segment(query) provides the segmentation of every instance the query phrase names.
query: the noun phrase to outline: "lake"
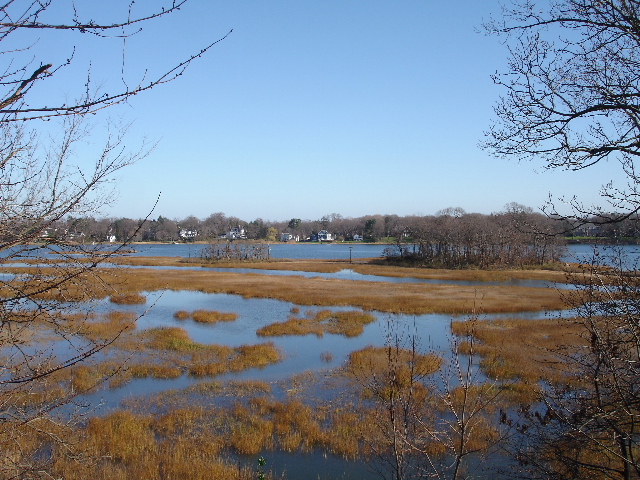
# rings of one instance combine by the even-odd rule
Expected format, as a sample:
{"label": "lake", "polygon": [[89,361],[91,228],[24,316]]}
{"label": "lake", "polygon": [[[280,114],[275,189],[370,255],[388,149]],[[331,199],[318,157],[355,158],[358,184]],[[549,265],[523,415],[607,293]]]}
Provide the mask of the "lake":
{"label": "lake", "polygon": [[[384,250],[393,245],[385,244],[361,244],[333,243],[329,244],[307,243],[274,243],[268,245],[269,258],[276,259],[319,259],[354,260],[370,258],[379,258],[384,256]],[[566,246],[566,251],[562,261],[586,263],[593,259],[597,260],[600,264],[617,265],[622,257],[626,268],[633,268],[640,257],[640,246],[636,245],[606,246],[595,246],[588,244],[575,244]],[[200,257],[203,250],[208,244],[143,244],[131,245],[132,252],[127,255],[134,256],[180,257],[184,258]],[[39,248],[22,254],[23,256],[53,258],[48,249],[44,254]],[[0,252],[0,257],[7,257],[18,247],[14,247]],[[115,248],[113,245],[87,247],[104,249]]]}
{"label": "lake", "polygon": [[[285,244],[276,243],[269,245],[270,258],[279,259],[337,259],[344,260],[382,257],[384,250],[390,246],[386,244],[351,244],[337,243],[327,244],[307,243]],[[634,265],[640,256],[640,245],[606,246],[597,247],[587,244],[574,244],[567,246],[566,254],[562,257],[563,261],[587,263],[593,257],[603,263],[609,264],[616,263],[617,251],[622,252],[628,265]],[[202,250],[207,245],[199,244],[139,244],[131,246],[136,250],[131,256],[159,256],[188,258],[193,257],[200,257]]]}
{"label": "lake", "polygon": [[[269,258],[280,259],[286,258],[293,259],[350,259],[356,259],[381,257],[385,248],[389,246],[384,244],[348,244],[336,243],[328,244],[306,243],[284,244],[269,244]],[[132,246],[136,251],[132,256],[162,256],[187,258],[192,257],[200,257],[202,250],[208,245],[200,244],[137,244]]]}

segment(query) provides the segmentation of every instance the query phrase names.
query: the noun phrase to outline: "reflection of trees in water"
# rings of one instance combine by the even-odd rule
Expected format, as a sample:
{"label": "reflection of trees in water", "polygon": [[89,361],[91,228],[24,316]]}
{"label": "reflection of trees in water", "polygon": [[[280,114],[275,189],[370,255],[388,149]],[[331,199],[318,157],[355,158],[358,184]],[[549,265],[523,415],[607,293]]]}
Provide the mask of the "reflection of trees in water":
{"label": "reflection of trees in water", "polygon": [[212,262],[226,260],[265,260],[269,258],[269,246],[265,244],[257,244],[229,242],[222,243],[213,243],[202,249],[201,257],[205,261]]}

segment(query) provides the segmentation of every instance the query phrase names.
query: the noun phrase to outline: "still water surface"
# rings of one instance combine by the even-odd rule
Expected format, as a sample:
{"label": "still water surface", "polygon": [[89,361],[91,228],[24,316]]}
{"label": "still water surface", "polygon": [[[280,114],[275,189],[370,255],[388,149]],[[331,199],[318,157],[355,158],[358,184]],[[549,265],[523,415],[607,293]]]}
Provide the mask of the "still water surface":
{"label": "still water surface", "polygon": [[[166,326],[178,326],[185,329],[193,339],[201,343],[235,346],[273,341],[284,355],[282,362],[259,369],[252,369],[240,373],[221,376],[215,380],[261,380],[275,384],[294,375],[310,371],[321,372],[343,365],[351,352],[370,345],[382,346],[390,334],[397,334],[407,341],[414,335],[419,339],[419,350],[449,355],[451,337],[449,327],[453,316],[439,314],[407,315],[372,312],[378,320],[366,326],[362,335],[352,338],[328,334],[318,338],[314,335],[262,338],[255,333],[257,329],[272,322],[285,320],[297,305],[279,300],[250,298],[227,294],[211,294],[189,291],[147,292],[147,306],[118,306],[117,309],[141,313],[150,305],[154,305],[137,323],[138,329]],[[297,455],[274,452],[265,452],[270,467],[278,474],[286,471],[288,480],[307,480],[309,471],[315,472],[312,478],[326,480],[340,478],[347,480],[364,480],[372,478],[371,473],[363,462],[350,461],[317,452],[311,454]],[[140,379],[114,390],[103,390],[85,398],[92,405],[103,403],[96,413],[105,413],[130,399],[149,396],[172,389],[182,389],[202,380],[185,376],[174,380]],[[238,313],[238,320],[210,325],[197,323],[191,320],[175,320],[174,313],[179,310],[193,311],[203,309]],[[299,306],[299,316],[328,307]],[[544,312],[530,312],[515,316],[532,319],[543,317]],[[106,310],[115,308],[105,300],[97,307]],[[328,352],[333,356],[330,362],[323,361],[321,355]],[[350,307],[331,307],[331,310],[350,310]],[[241,460],[255,464],[255,458]]]}
{"label": "still water surface", "polygon": [[[446,353],[450,351],[450,331],[451,315],[395,315],[373,311],[378,321],[366,326],[362,335],[352,338],[326,334],[320,338],[313,335],[302,336],[261,338],[256,335],[256,329],[273,322],[286,320],[294,307],[299,307],[301,317],[308,311],[316,311],[319,307],[299,306],[278,300],[246,298],[228,294],[210,294],[188,291],[149,292],[147,306],[118,306],[117,310],[130,310],[140,314],[150,305],[154,305],[137,323],[138,329],[166,326],[179,326],[187,331],[194,340],[203,343],[213,343],[234,346],[272,341],[280,348],[284,357],[283,362],[263,368],[223,376],[217,379],[256,379],[274,383],[307,371],[323,371],[343,365],[350,353],[369,345],[383,346],[390,333],[397,333],[408,339],[414,335],[419,339],[422,350]],[[306,480],[311,470],[314,478],[356,480],[371,479],[371,474],[361,462],[350,462],[316,453],[307,456],[264,452],[276,473],[286,471],[288,480]],[[354,259],[380,257],[387,245],[303,244],[275,244],[270,247],[271,258]],[[135,397],[144,397],[168,390],[184,388],[200,380],[184,376],[174,380],[161,380],[149,379],[135,380],[118,389],[101,391],[85,399],[94,404],[102,402],[102,407],[96,413],[103,413],[118,406],[122,401]],[[348,269],[332,274],[302,272],[256,271],[249,269],[232,269],[237,272],[279,275],[301,275],[320,278],[341,278],[347,280],[410,282],[425,280],[401,278],[390,278],[359,274]],[[201,245],[136,245],[134,256],[158,256],[195,257],[200,256]],[[199,309],[238,313],[237,321],[206,325],[187,320],[179,321],[174,318],[174,313],[179,310],[193,311]],[[585,245],[569,246],[565,261],[587,262],[592,255],[603,261],[607,259],[605,252],[595,254],[592,247]],[[624,251],[635,261],[638,257],[639,247],[629,246]],[[521,313],[524,318],[534,319],[558,313]],[[97,309],[114,309],[113,305],[104,300]],[[333,359],[329,362],[321,360],[322,353],[330,353]],[[541,286],[539,282],[524,282],[522,286]],[[331,307],[332,311],[350,309]]]}
{"label": "still water surface", "polygon": [[[382,257],[384,251],[390,245],[380,244],[344,244],[340,243],[324,244],[298,243],[300,244],[269,244],[270,257],[276,259],[286,258],[295,259],[339,259],[343,260]],[[596,247],[586,244],[567,245],[566,253],[563,257],[563,261],[572,262],[587,262],[593,257],[609,264],[612,260],[611,254],[617,252],[613,249],[619,249],[629,262],[635,262],[640,256],[640,245],[625,245],[613,247],[602,246]],[[199,257],[205,245],[197,244],[139,244],[132,247],[136,250],[132,255],[138,256]],[[619,257],[616,253],[613,257]]]}

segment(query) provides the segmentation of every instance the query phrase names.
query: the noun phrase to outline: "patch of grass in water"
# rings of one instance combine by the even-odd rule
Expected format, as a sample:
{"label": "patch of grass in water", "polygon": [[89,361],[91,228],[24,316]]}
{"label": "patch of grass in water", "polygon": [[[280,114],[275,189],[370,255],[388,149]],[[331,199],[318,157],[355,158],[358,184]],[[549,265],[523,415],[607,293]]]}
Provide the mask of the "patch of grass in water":
{"label": "patch of grass in water", "polygon": [[376,320],[374,315],[360,311],[346,311],[334,312],[330,310],[323,310],[310,315],[309,312],[305,318],[291,317],[287,320],[283,322],[278,322],[268,325],[257,330],[257,335],[263,336],[307,335],[312,334],[321,337],[326,333],[340,335],[347,337],[355,337],[362,334],[366,325]]}
{"label": "patch of grass in water", "polygon": [[146,297],[138,293],[129,293],[127,294],[112,295],[110,298],[110,302],[117,304],[126,305],[146,304]]}

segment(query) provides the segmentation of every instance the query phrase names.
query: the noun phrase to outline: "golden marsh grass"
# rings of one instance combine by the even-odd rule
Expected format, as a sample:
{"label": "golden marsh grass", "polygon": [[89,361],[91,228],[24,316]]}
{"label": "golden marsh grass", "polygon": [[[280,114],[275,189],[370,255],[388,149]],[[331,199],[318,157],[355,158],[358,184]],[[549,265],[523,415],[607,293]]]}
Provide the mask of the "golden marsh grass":
{"label": "golden marsh grass", "polygon": [[163,327],[146,330],[139,333],[137,337],[144,347],[152,350],[178,354],[172,360],[191,376],[212,376],[230,372],[237,372],[251,368],[261,368],[280,361],[282,355],[273,343],[268,343],[253,345],[242,345],[238,347],[231,347],[223,345],[206,345],[193,341],[185,330],[177,327]]}
{"label": "golden marsh grass", "polygon": [[564,308],[564,303],[558,291],[547,288],[530,288],[507,286],[459,286],[453,285],[392,283],[310,278],[291,276],[278,276],[190,270],[161,271],[144,269],[119,271],[119,289],[133,292],[165,290],[193,290],[208,293],[221,293],[236,294],[248,298],[273,298],[301,305],[337,306],[352,306],[370,310],[407,314],[441,313],[459,314],[470,313],[480,304],[484,312],[505,312],[551,310]]}
{"label": "golden marsh grass", "polygon": [[380,347],[368,346],[363,349],[352,352],[349,356],[346,368],[351,372],[360,374],[363,373],[367,376],[379,376],[390,369],[390,365],[398,365],[404,373],[408,374],[412,368],[414,375],[421,377],[434,373],[442,366],[442,359],[438,356],[431,353],[423,354],[405,349],[398,349],[394,347]]}
{"label": "golden marsh grass", "polygon": [[291,317],[287,320],[283,322],[277,322],[258,329],[256,333],[260,336],[306,335],[311,334],[321,337],[326,333],[340,335],[347,337],[355,337],[360,335],[364,330],[364,326],[375,321],[375,316],[359,311],[347,311],[333,312],[329,310],[323,310],[314,313],[307,312],[307,316],[303,318]]}
{"label": "golden marsh grass", "polygon": [[118,411],[101,418],[91,418],[84,429],[77,431],[75,437],[80,439],[85,461],[80,463],[67,455],[56,455],[52,472],[55,476],[73,480],[90,478],[115,480],[135,478],[157,478],[181,480],[203,479],[247,480],[256,478],[255,468],[241,467],[225,458],[228,451],[249,455],[276,449],[289,452],[308,452],[316,448],[323,448],[335,454],[354,459],[362,452],[367,429],[362,426],[372,423],[363,421],[368,413],[356,413],[343,410],[314,409],[298,401],[280,402],[257,397],[243,404],[237,403],[229,409],[204,409],[200,407],[180,408],[161,415],[137,414],[126,411]]}
{"label": "golden marsh grass", "polygon": [[[221,453],[228,449],[242,454],[256,454],[269,449],[297,452],[320,448],[352,459],[385,446],[375,427],[380,418],[378,413],[359,404],[315,408],[294,398],[281,402],[267,397],[272,386],[261,381],[246,387],[241,398],[229,409],[192,407],[173,410],[162,404],[164,415],[137,415],[126,411],[89,421],[82,444],[97,461],[75,468],[61,457],[56,466],[56,476],[68,478],[213,478],[254,478],[255,474],[228,463]],[[313,279],[191,270],[171,271],[118,269],[101,273],[116,279],[120,295],[138,295],[142,292],[166,289],[238,294],[246,297],[275,298],[303,305],[343,305],[392,312],[415,313],[469,313],[479,306],[486,312],[504,312],[563,308],[562,299],[555,290],[512,287],[465,287],[450,285],[424,285]],[[79,331],[94,341],[106,340],[116,333],[122,336],[109,348],[130,358],[120,381],[132,378],[176,378],[185,374],[200,377],[265,366],[280,360],[280,353],[272,343],[234,347],[202,344],[195,341],[181,328],[169,327],[135,331],[135,315],[123,312],[112,312],[79,324]],[[536,381],[549,373],[543,370],[532,373],[528,368],[541,360],[535,354],[545,350],[543,335],[523,357],[523,346],[512,347],[508,353],[504,344],[528,341],[535,331],[516,332],[514,326],[486,323],[485,333],[468,325],[452,326],[457,335],[474,334],[474,350],[482,356],[483,366],[493,377],[514,380],[503,387],[515,402],[530,396]],[[441,367],[441,359],[434,355],[414,354],[408,350],[369,347],[351,354],[346,371],[368,385],[373,381],[389,381],[388,372],[392,369],[396,389],[408,386],[412,375],[427,376]],[[363,312],[320,312],[300,318],[295,306],[288,321],[268,326],[277,329],[263,335],[329,333],[356,336],[375,317]],[[361,273],[394,276],[440,275],[444,278],[490,279],[510,272],[443,272],[370,265],[351,265],[327,262],[319,268],[333,269],[352,268]],[[78,391],[90,390],[101,379],[115,373],[121,364],[111,359],[93,366],[83,365],[73,370],[72,378],[66,379]],[[181,310],[174,314],[175,318],[196,320],[197,313],[205,322],[222,321],[215,316],[222,312]],[[191,391],[203,396],[228,387],[208,381],[197,384]],[[416,398],[429,402],[428,389],[416,387]],[[370,390],[358,400],[369,406],[373,394]],[[307,270],[316,262],[300,263],[295,268]],[[471,344],[463,342],[459,351],[468,353]],[[486,425],[486,441],[491,440],[492,430]],[[546,335],[563,334],[548,327]],[[283,269],[291,269],[291,262],[280,262]],[[538,329],[539,322],[526,321]],[[275,268],[271,262],[263,268]],[[549,273],[535,271],[527,275]],[[330,353],[322,354],[330,362]]]}
{"label": "golden marsh grass", "polygon": [[[73,292],[73,285],[65,293],[66,297],[101,298],[105,296],[103,283],[116,284],[120,295],[138,294],[143,291],[174,290],[191,290],[209,293],[224,293],[241,295],[247,298],[272,298],[291,302],[299,305],[340,306],[350,306],[387,312],[413,314],[436,313],[459,314],[471,313],[479,304],[484,312],[491,313],[563,309],[565,305],[559,293],[553,289],[506,286],[464,286],[433,284],[407,284],[326,279],[207,271],[192,269],[161,270],[113,268],[99,270],[78,284],[78,292]],[[535,278],[559,281],[564,278],[562,273],[535,270],[491,271],[469,271],[414,269],[374,265],[353,265],[337,262],[308,261],[304,262],[267,262],[260,264],[269,269],[279,265],[289,270],[292,264],[305,271],[329,269],[333,271],[344,268],[367,269],[362,272],[390,276],[410,276],[421,278],[456,280],[461,279],[490,280],[514,278]],[[10,268],[16,272],[27,272],[27,268]],[[47,295],[57,295],[54,291]]]}
{"label": "golden marsh grass", "polygon": [[[195,376],[212,376],[232,372],[237,372],[251,368],[260,368],[281,361],[281,353],[271,342],[255,345],[243,345],[236,347],[212,344],[204,344],[193,341],[187,331],[179,327],[163,327],[151,328],[140,331],[135,329],[136,314],[128,312],[113,311],[100,316],[92,316],[89,320],[77,319],[69,322],[70,326],[96,344],[103,342],[110,342],[104,350],[110,352],[110,360],[82,364],[70,369],[61,371],[56,377],[58,381],[70,383],[77,391],[85,391],[101,384],[99,380],[109,379],[110,387],[118,387],[134,378],[177,378],[184,374]],[[111,378],[117,371],[118,375]]]}
{"label": "golden marsh grass", "polygon": [[135,324],[138,317],[134,312],[111,311],[99,317],[91,316],[87,319],[82,318],[70,323],[70,327],[76,325],[79,332],[94,342],[98,342],[110,340],[120,333],[130,329],[135,329]]}
{"label": "golden marsh grass", "polygon": [[207,323],[212,324],[220,322],[226,322],[235,321],[238,316],[236,313],[229,313],[200,309],[202,310],[197,310],[191,313],[184,310],[179,310],[174,314],[174,318],[181,320],[185,320],[190,318],[199,323]]}
{"label": "golden marsh grass", "polygon": [[117,304],[125,305],[146,304],[146,297],[142,295],[135,293],[126,294],[112,295],[110,298],[110,302]]}
{"label": "golden marsh grass", "polygon": [[[221,268],[249,268],[259,270],[282,270],[327,273],[335,273],[344,269],[349,269],[362,274],[396,277],[407,277],[427,279],[482,281],[508,281],[514,279],[529,279],[542,280],[561,283],[567,281],[566,272],[583,273],[579,265],[563,263],[533,268],[529,267],[518,269],[444,269],[401,266],[386,264],[384,260],[375,259],[359,259],[351,263],[347,260],[303,259],[273,259],[268,261],[242,262],[216,262],[215,266]],[[124,265],[145,266],[199,266],[208,267],[212,264],[200,262],[197,258],[188,259],[169,257],[120,257],[113,262]]]}
{"label": "golden marsh grass", "polygon": [[431,353],[424,354],[401,348],[368,346],[349,355],[345,370],[346,375],[356,381],[362,388],[362,394],[363,398],[386,397],[391,393],[390,389],[394,389],[400,392],[410,387],[415,390],[413,394],[418,398],[426,399],[428,394],[426,389],[419,382],[426,377],[438,371],[442,365],[442,360],[438,355]]}
{"label": "golden marsh grass", "polygon": [[71,480],[83,480],[87,478],[102,480],[122,480],[136,478],[161,478],[169,480],[204,480],[215,478],[234,480],[249,480],[255,478],[254,468],[242,467],[220,456],[220,451],[224,443],[215,432],[197,425],[206,417],[200,408],[172,412],[157,419],[147,415],[138,415],[124,411],[119,411],[102,418],[94,418],[89,421],[85,430],[81,433],[83,437],[82,447],[88,461],[80,463],[65,455],[57,455],[53,471],[55,475]]}
{"label": "golden marsh grass", "polygon": [[174,313],[174,318],[176,318],[178,320],[185,320],[191,318],[191,313],[187,312],[189,311],[182,310],[180,310]]}
{"label": "golden marsh grass", "polygon": [[195,322],[204,323],[211,323],[226,322],[235,321],[239,316],[235,313],[228,313],[215,311],[205,310],[197,310],[193,312],[192,317]]}
{"label": "golden marsh grass", "polygon": [[501,380],[521,380],[527,384],[534,385],[541,380],[556,382],[568,381],[571,372],[557,367],[563,363],[559,351],[560,345],[566,353],[571,353],[585,343],[581,335],[582,329],[578,323],[569,319],[541,319],[537,320],[505,319],[503,320],[473,321],[452,321],[451,328],[453,334],[462,337],[473,337],[473,343],[467,340],[460,343],[459,352],[465,354],[475,353],[481,357],[481,366],[489,377]]}

